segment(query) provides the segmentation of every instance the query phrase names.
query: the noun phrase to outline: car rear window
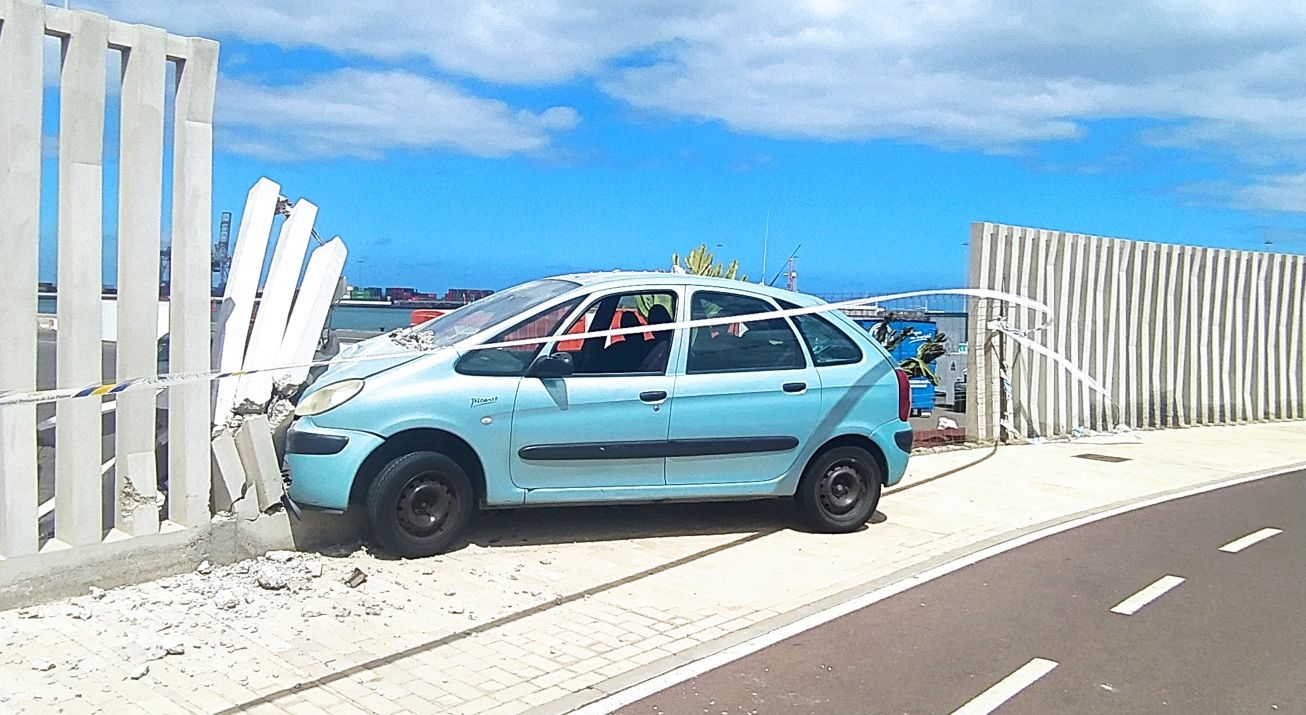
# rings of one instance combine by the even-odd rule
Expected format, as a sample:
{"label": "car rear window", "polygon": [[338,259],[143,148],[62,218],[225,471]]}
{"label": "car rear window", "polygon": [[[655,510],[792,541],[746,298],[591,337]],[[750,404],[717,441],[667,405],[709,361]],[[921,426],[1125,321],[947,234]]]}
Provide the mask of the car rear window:
{"label": "car rear window", "polygon": [[[817,314],[803,314],[792,317],[813,358],[815,366],[826,366],[855,363],[861,361],[863,354],[859,346],[845,333],[827,319]],[[781,302],[782,306],[789,309],[800,307],[787,302]]]}
{"label": "car rear window", "polygon": [[[805,367],[806,362],[792,329],[784,318],[774,318],[691,329],[686,371],[691,374],[700,373],[796,369]],[[757,298],[728,293],[697,291],[691,302],[691,319],[730,317],[777,311],[775,306]]]}

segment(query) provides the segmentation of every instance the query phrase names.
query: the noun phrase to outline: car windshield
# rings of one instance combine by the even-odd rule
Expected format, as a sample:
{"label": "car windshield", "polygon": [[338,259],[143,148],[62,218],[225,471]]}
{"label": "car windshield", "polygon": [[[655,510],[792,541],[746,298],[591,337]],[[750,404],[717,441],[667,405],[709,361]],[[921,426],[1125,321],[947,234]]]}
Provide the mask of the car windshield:
{"label": "car windshield", "polygon": [[486,297],[444,315],[409,328],[392,333],[391,337],[400,344],[417,349],[427,349],[452,345],[490,326],[524,313],[544,303],[577,287],[579,283],[555,279],[545,279],[522,284]]}

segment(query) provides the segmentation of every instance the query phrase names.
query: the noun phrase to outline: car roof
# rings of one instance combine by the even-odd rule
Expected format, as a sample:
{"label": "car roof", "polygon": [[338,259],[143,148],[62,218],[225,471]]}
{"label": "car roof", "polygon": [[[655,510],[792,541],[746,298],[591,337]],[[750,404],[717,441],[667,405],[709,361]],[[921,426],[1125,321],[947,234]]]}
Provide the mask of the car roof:
{"label": "car roof", "polygon": [[724,278],[703,276],[691,274],[650,271],[610,271],[581,273],[553,276],[553,279],[575,282],[584,287],[604,287],[670,285],[689,285],[755,293],[804,306],[816,305],[825,301],[810,295],[754,283]]}

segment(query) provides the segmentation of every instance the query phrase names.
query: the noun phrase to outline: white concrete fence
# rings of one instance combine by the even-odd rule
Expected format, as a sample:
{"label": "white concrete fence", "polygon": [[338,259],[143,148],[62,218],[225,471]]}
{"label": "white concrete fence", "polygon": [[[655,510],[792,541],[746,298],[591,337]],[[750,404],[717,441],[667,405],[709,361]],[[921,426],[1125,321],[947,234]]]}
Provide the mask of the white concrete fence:
{"label": "white concrete fence", "polygon": [[987,442],[1001,437],[1000,351],[1005,350],[1010,382],[1007,412],[1010,432],[1019,437],[1067,435],[1078,427],[1106,431],[1122,423],[1136,429],[1306,418],[1306,334],[1306,256],[1151,243],[978,222],[971,229],[970,285],[1028,296],[1051,306],[1055,315],[1051,327],[1030,337],[1069,358],[1106,386],[1112,396],[1109,402],[1046,357],[1024,349],[989,328],[990,321],[1002,319],[1016,329],[1036,328],[1041,322],[1030,312],[986,300],[973,301],[970,319],[967,436]]}
{"label": "white concrete fence", "polygon": [[[0,0],[0,285],[0,390],[33,390],[37,379],[37,291],[42,181],[57,181],[57,386],[79,387],[101,382],[101,277],[105,234],[117,232],[117,380],[148,376],[156,372],[158,283],[164,200],[171,203],[170,369],[177,372],[208,370],[210,359],[212,120],[219,45],[207,39],[175,36],[156,28],[120,23],[92,13],[66,10],[27,0]],[[114,448],[115,498],[114,523],[103,523],[100,404],[95,400],[66,400],[56,405],[54,539],[39,546],[36,410],[30,406],[0,408],[0,560],[91,544],[161,530],[155,462],[155,395],[145,391],[117,397]],[[167,390],[168,478],[163,528],[205,525],[210,520],[209,386],[193,383]],[[104,226],[106,97],[118,94],[117,226]],[[58,85],[58,134],[43,139],[45,38],[56,37],[61,46]],[[165,112],[172,99],[171,180],[165,184]],[[42,177],[42,155],[57,141],[57,177]],[[120,86],[107,86],[108,62],[121,63]],[[176,83],[167,84],[171,64]]]}

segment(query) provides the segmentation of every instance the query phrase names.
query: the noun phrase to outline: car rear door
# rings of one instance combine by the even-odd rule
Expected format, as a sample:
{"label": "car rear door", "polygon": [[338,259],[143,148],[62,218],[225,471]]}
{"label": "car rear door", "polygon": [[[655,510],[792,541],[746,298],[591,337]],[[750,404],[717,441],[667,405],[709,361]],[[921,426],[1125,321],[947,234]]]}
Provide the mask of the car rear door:
{"label": "car rear door", "polygon": [[[821,406],[819,375],[809,364],[788,319],[776,319],[691,329],[683,352],[683,371],[675,380],[666,483],[682,485],[771,481],[785,475],[794,465],[799,453],[816,426]],[[775,311],[778,307],[767,298],[715,289],[698,289],[690,296],[691,319],[733,316]]]}

